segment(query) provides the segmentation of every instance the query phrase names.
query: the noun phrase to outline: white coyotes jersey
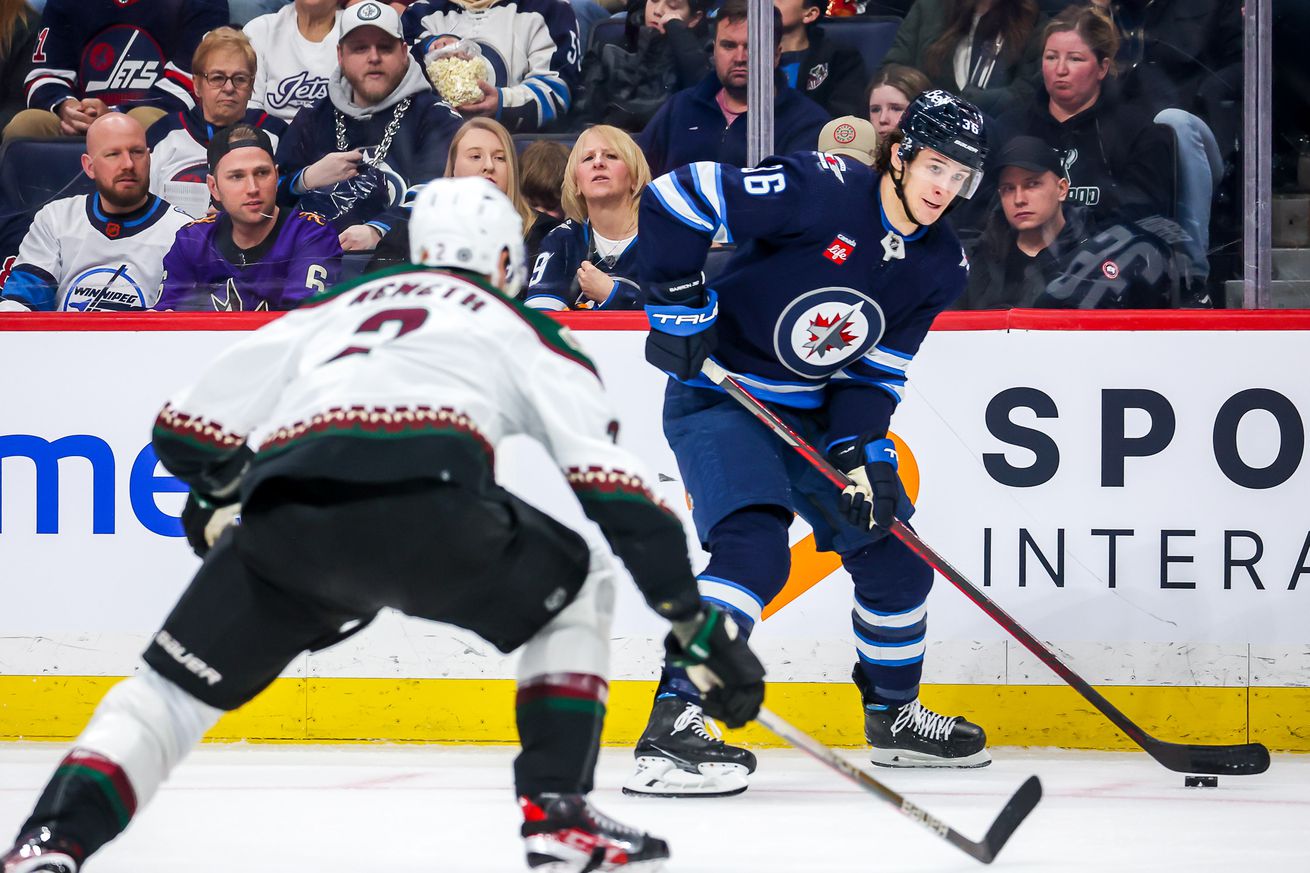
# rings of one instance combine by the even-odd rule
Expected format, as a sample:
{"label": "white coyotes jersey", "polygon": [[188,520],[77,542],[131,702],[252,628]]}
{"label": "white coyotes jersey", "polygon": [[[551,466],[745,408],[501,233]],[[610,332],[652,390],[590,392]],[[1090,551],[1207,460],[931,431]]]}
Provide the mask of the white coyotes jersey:
{"label": "white coyotes jersey", "polygon": [[387,433],[446,425],[479,438],[492,448],[507,435],[526,434],[544,445],[575,487],[599,475],[618,475],[639,482],[652,483],[637,458],[616,444],[617,421],[592,364],[565,329],[489,288],[451,273],[407,267],[334,288],[262,328],[223,353],[196,384],[173,397],[163,415],[175,426],[205,432],[216,445],[237,445],[252,434],[267,450],[338,429],[345,436],[368,431]]}
{"label": "white coyotes jersey", "polygon": [[261,108],[271,115],[289,122],[300,109],[327,95],[329,78],[337,66],[337,47],[340,10],[336,14],[332,29],[322,41],[314,43],[306,39],[298,30],[295,6],[289,3],[276,12],[260,16],[248,22],[244,30],[256,52],[258,61],[250,108]]}
{"label": "white coyotes jersey", "polygon": [[177,230],[192,220],[153,194],[145,207],[127,219],[104,212],[98,193],[55,200],[40,209],[23,240],[4,293],[34,309],[62,311],[113,311],[150,309],[159,298],[163,259],[172,246]]}

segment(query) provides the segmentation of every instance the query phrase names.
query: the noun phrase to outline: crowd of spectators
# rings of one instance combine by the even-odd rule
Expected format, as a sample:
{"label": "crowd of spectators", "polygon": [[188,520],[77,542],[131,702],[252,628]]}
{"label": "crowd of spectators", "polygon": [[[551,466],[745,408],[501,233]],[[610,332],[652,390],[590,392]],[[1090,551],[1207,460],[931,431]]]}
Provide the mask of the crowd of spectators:
{"label": "crowd of spectators", "polygon": [[[0,125],[6,142],[33,137],[85,138],[83,166],[91,191],[34,208],[0,201],[0,228],[20,227],[0,278],[0,310],[287,309],[347,272],[403,260],[408,250],[408,197],[436,176],[484,175],[511,198],[524,221],[528,305],[553,310],[639,308],[637,202],[650,179],[695,160],[746,164],[748,26],[746,0],[146,0],[0,0]],[[823,127],[836,117],[858,116],[885,137],[918,94],[937,87],[966,97],[984,113],[992,156],[982,191],[951,214],[973,265],[962,308],[1222,306],[1217,287],[1231,275],[1234,211],[1222,194],[1238,174],[1243,39],[1241,0],[774,0],[774,126],[776,153],[821,148]],[[872,61],[859,21],[896,27],[889,47]]]}

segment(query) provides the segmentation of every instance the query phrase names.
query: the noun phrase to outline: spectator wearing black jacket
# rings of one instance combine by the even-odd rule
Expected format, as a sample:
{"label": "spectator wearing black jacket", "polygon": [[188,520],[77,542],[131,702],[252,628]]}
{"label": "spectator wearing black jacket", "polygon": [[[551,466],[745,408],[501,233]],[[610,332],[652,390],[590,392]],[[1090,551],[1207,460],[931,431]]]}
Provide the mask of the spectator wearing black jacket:
{"label": "spectator wearing black jacket", "polygon": [[604,44],[591,48],[583,62],[583,79],[578,98],[574,106],[573,119],[578,129],[594,124],[608,124],[634,133],[643,129],[672,94],[693,86],[704,77],[710,68],[705,48],[708,39],[705,15],[709,0],[634,0],[629,4],[623,45]]}
{"label": "spectator wearing black jacket", "polygon": [[861,55],[854,49],[840,46],[828,40],[820,23],[827,5],[827,0],[774,0],[775,8],[780,12],[782,27],[780,69],[793,87],[825,109],[832,116],[861,115],[861,95],[866,73]]}
{"label": "spectator wearing black jacket", "polygon": [[902,24],[883,62],[901,64],[919,69],[929,76],[934,86],[962,96],[993,118],[1012,108],[1026,104],[1031,97],[1041,51],[1041,36],[1045,18],[1038,11],[1036,0],[916,0]]}
{"label": "spectator wearing black jacket", "polygon": [[1099,223],[1108,223],[1110,216],[1174,215],[1174,141],[1168,129],[1153,122],[1152,114],[1122,101],[1111,77],[1118,44],[1117,34],[1104,15],[1085,7],[1069,10],[1047,26],[1043,54],[1043,86],[1029,106],[1006,113],[998,125],[1003,139],[1024,133],[1042,139],[1058,151],[1070,186],[1070,199],[1089,207]]}
{"label": "spectator wearing black jacket", "polygon": [[[657,113],[638,140],[650,166],[652,178],[701,159],[745,167],[747,156],[747,0],[725,0],[716,21],[712,62],[715,69],[698,84],[674,95]],[[788,86],[782,73],[775,71],[774,152],[780,154],[813,148],[819,133],[830,118],[820,106]],[[775,36],[782,36],[775,10]],[[781,49],[774,45],[775,67]]]}

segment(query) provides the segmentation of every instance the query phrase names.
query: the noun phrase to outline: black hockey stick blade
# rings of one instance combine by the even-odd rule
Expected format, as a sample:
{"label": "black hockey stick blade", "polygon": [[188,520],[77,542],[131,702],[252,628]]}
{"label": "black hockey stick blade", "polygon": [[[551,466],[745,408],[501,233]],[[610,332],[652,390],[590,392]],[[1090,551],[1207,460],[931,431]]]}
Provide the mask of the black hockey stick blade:
{"label": "black hockey stick blade", "polygon": [[989,829],[982,842],[971,840],[879,781],[806,733],[793,726],[763,706],[756,719],[759,723],[785,741],[890,805],[982,863],[990,865],[1018,827],[1040,801],[1043,792],[1037,776],[1031,776],[1009,800]]}
{"label": "black hockey stick blade", "polygon": [[[1149,735],[1062,661],[1055,654],[900,520],[895,519],[890,531],[923,561],[944,577],[1160,764],[1173,771],[1209,775],[1252,775],[1265,772],[1271,764],[1268,749],[1260,743],[1226,745],[1197,745],[1165,742]],[[853,483],[846,475],[832,466],[820,452],[794,431],[770,408],[756,398],[715,362],[707,360],[702,368],[705,375],[720,386],[776,435],[789,445],[838,488],[844,488]]]}

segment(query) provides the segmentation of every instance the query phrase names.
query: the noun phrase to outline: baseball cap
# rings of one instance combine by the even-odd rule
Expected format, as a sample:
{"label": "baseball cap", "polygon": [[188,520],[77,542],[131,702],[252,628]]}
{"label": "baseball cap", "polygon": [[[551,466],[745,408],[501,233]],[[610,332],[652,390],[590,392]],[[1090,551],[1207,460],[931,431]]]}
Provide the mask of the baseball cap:
{"label": "baseball cap", "polygon": [[1064,171],[1059,158],[1054,149],[1043,140],[1030,136],[1018,136],[1006,143],[1000,151],[995,160],[995,164],[998,169],[1011,166],[1037,172],[1048,171],[1063,177]]}
{"label": "baseball cap", "polygon": [[276,162],[275,154],[271,139],[265,131],[248,123],[239,122],[216,132],[212,138],[207,149],[207,160],[210,173],[214,174],[218,164],[225,155],[240,148],[253,147],[262,149]]}
{"label": "baseball cap", "polygon": [[339,39],[343,38],[352,31],[363,26],[373,26],[398,39],[404,39],[399,13],[387,3],[382,3],[375,0],[367,0],[343,10],[340,20]]}
{"label": "baseball cap", "polygon": [[817,147],[819,151],[851,157],[870,167],[874,164],[878,143],[876,130],[870,122],[855,116],[848,115],[831,120],[821,129]]}

